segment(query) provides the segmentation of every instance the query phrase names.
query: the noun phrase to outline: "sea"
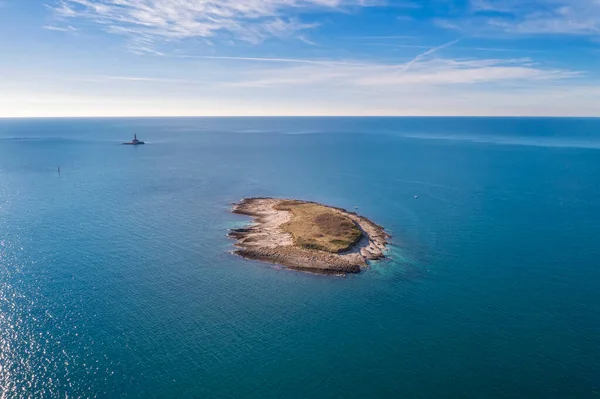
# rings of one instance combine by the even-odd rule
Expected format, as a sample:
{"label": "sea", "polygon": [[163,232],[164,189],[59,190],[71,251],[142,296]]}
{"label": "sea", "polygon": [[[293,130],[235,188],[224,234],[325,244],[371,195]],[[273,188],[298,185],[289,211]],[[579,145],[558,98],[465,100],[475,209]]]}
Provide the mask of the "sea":
{"label": "sea", "polygon": [[[596,398],[600,396],[600,119],[534,118],[156,118],[0,119],[0,398]],[[247,224],[248,218],[230,213],[232,203],[253,195],[296,198],[352,209],[384,226],[392,236],[387,259],[373,263],[361,274],[342,277],[309,274],[235,257],[227,230]],[[135,134],[147,143],[142,146],[122,146]]]}

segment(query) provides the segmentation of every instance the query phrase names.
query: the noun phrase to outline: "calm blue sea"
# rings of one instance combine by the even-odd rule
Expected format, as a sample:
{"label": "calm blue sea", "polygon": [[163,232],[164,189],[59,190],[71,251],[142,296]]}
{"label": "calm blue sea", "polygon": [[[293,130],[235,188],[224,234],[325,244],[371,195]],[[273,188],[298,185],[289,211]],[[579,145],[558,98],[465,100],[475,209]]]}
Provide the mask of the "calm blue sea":
{"label": "calm blue sea", "polygon": [[[600,119],[428,118],[150,118],[146,119],[0,119],[0,398],[600,398]],[[312,200],[348,208],[359,206],[359,212],[388,228],[393,236],[390,260],[378,262],[360,275],[336,277],[305,274],[233,257],[226,232],[247,219],[229,213],[231,203],[247,196],[281,196]],[[135,133],[147,144],[139,147],[120,146]]]}

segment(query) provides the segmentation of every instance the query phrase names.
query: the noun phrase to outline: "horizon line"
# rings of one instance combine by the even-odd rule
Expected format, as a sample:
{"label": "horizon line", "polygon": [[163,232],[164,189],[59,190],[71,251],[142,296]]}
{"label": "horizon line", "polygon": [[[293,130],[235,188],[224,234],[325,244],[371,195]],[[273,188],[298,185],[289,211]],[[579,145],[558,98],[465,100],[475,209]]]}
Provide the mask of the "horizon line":
{"label": "horizon line", "polygon": [[446,115],[442,114],[436,115],[335,115],[337,114],[323,115],[316,114],[314,115],[154,115],[150,116],[146,115],[107,115],[67,116],[0,116],[0,120],[19,119],[122,119],[133,118],[137,119],[180,118],[516,118],[540,118],[573,119],[600,119],[600,115],[500,115]]}

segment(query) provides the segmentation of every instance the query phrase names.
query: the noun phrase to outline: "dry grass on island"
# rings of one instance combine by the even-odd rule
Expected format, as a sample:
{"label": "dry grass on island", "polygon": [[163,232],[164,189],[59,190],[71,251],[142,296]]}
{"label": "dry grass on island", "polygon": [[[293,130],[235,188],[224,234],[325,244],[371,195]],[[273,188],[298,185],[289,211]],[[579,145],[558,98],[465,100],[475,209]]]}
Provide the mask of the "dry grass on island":
{"label": "dry grass on island", "polygon": [[255,223],[250,227],[232,230],[229,235],[237,240],[235,253],[243,257],[282,265],[293,269],[318,273],[334,274],[357,273],[371,260],[383,258],[388,236],[382,227],[361,216],[343,209],[327,206],[313,202],[285,199],[263,198],[246,199],[235,205],[233,212],[253,217]]}
{"label": "dry grass on island", "polygon": [[275,205],[273,209],[292,212],[291,220],[281,225],[282,230],[291,234],[296,246],[333,253],[340,253],[348,250],[358,243],[362,235],[360,228],[352,219],[337,210],[315,203],[309,203],[293,200],[285,200]]}

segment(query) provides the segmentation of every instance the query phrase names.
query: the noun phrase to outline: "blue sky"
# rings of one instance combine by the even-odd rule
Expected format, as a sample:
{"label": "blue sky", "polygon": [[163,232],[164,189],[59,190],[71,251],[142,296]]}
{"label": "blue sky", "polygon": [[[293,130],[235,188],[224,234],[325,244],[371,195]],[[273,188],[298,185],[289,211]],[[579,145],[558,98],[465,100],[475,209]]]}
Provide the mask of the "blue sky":
{"label": "blue sky", "polygon": [[246,115],[507,115],[600,116],[600,0],[139,0],[0,0],[0,116],[107,116]]}

